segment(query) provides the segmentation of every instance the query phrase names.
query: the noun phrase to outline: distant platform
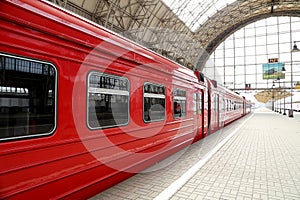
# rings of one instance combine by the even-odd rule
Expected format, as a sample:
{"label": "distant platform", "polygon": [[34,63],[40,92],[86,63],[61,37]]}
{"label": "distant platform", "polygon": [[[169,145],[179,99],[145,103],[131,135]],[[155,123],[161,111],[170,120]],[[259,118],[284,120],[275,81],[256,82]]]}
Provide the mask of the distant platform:
{"label": "distant platform", "polygon": [[300,113],[294,112],[294,118],[290,118],[277,113],[265,108],[259,108],[252,113],[245,117],[200,141],[192,145],[188,148],[135,176],[91,198],[91,200],[130,200],[134,199],[143,200],[149,200],[154,199],[158,200],[169,199],[173,200],[220,199],[300,199]]}

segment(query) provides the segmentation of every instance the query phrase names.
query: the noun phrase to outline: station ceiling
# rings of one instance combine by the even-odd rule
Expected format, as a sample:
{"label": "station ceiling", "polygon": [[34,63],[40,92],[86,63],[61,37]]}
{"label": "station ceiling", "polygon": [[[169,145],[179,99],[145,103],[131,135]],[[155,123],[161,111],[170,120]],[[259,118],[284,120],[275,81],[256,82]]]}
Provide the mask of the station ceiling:
{"label": "station ceiling", "polygon": [[153,50],[191,69],[197,69],[202,70],[206,61],[218,46],[222,42],[229,36],[240,28],[259,20],[273,16],[293,16],[300,17],[300,0],[197,0],[47,0],[97,23]]}

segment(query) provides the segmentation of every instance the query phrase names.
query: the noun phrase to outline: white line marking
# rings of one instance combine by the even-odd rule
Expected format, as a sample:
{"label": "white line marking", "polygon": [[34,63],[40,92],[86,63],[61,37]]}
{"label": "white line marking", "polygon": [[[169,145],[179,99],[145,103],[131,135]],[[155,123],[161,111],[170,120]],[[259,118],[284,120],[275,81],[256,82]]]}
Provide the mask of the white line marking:
{"label": "white line marking", "polygon": [[153,199],[156,200],[166,200],[170,199],[173,195],[191,179],[201,168],[220,148],[234,135],[238,132],[241,127],[245,125],[245,124],[249,119],[253,117],[254,113],[252,113],[250,117],[247,119],[241,124],[229,135],[223,140],[218,144],[200,160],[193,166],[187,171],[178,179],[175,181],[168,187],[157,196]]}

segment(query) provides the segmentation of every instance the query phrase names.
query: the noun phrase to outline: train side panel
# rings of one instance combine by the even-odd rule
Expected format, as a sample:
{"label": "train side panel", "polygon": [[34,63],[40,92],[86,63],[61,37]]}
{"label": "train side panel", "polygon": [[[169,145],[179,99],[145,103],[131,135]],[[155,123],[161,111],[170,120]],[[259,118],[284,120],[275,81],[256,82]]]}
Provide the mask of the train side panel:
{"label": "train side panel", "polygon": [[[193,102],[195,88],[190,86],[196,79],[191,71],[178,66],[171,62],[138,46],[91,25],[82,23],[79,19],[70,16],[40,2],[39,1],[0,1],[1,17],[1,47],[2,59],[6,60],[5,67],[9,66],[7,72],[24,76],[31,80],[36,73],[28,67],[26,63],[36,66],[47,64],[52,66],[55,72],[55,88],[47,90],[49,98],[56,98],[52,106],[54,116],[54,127],[52,132],[46,135],[42,134],[37,137],[25,136],[8,138],[4,136],[0,144],[1,159],[0,174],[0,198],[27,199],[39,197],[48,198],[86,198],[115,184],[126,178],[189,145],[194,141],[198,128],[194,121],[193,104],[187,102]],[[102,110],[105,115],[97,112],[102,109],[102,99],[113,108],[124,110],[117,117],[121,117],[119,122],[111,120],[112,111],[106,110],[107,106]],[[159,102],[161,107],[153,108],[150,115],[154,120],[146,118],[145,111],[147,99]],[[29,81],[25,81],[28,94],[43,92],[41,89],[33,91],[34,84]],[[174,98],[185,107],[178,113],[174,112]],[[24,122],[29,127],[28,133],[31,134],[36,126],[32,119]],[[4,82],[1,86],[8,88],[22,87]],[[18,110],[27,109],[28,105],[18,104]],[[105,119],[105,124],[97,124],[97,118]],[[18,70],[12,68],[11,60],[17,64]],[[118,82],[118,89],[112,90],[111,86],[115,86]],[[204,90],[204,86],[196,86],[200,90]],[[27,4],[26,9],[22,7],[22,3]],[[28,68],[28,72],[21,69]]]}
{"label": "train side panel", "polygon": [[251,107],[248,106],[252,104],[248,101],[247,101],[241,96],[231,91],[220,85],[218,85],[216,81],[207,79],[208,89],[209,109],[209,132],[212,133],[220,129],[238,119],[250,112]]}

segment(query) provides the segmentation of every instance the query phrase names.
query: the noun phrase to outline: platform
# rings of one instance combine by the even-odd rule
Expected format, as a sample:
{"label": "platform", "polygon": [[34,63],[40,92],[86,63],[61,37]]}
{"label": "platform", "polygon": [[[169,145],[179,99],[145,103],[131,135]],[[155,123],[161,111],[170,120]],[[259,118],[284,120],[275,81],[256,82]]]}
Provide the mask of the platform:
{"label": "platform", "polygon": [[[131,200],[135,199],[140,200],[148,200],[153,199],[158,200],[169,199],[173,200],[220,199],[300,199],[300,113],[294,113],[294,118],[290,118],[266,109],[259,109],[247,116],[202,140],[151,168],[91,198],[91,200]],[[172,162],[167,167],[163,164]]]}

